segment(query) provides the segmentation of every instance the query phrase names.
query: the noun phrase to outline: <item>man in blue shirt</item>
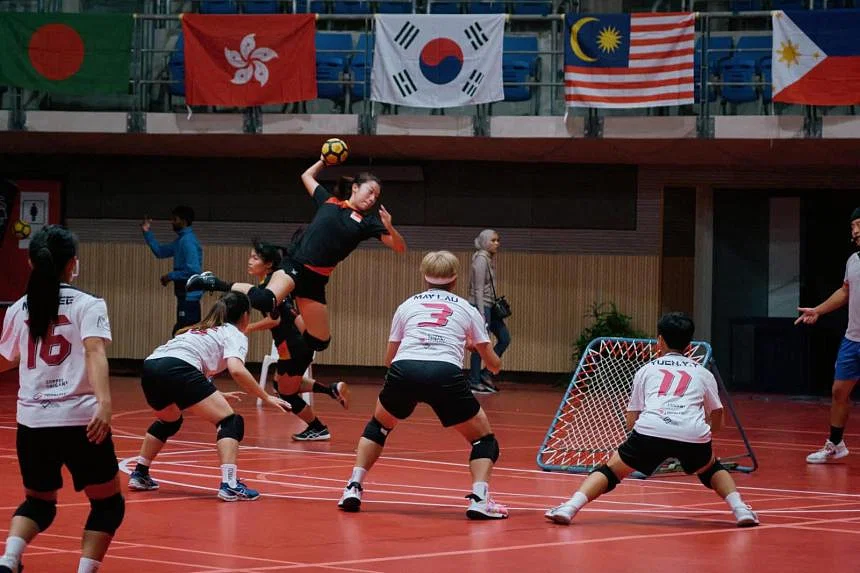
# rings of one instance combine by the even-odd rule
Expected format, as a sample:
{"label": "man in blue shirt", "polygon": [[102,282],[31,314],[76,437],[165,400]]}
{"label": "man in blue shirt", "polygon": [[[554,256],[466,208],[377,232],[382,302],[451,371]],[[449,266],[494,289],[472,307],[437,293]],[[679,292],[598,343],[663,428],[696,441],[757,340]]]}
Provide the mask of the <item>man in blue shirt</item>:
{"label": "man in blue shirt", "polygon": [[194,213],[193,208],[186,206],[178,206],[173,209],[171,223],[173,229],[179,237],[167,246],[159,244],[150,230],[152,219],[146,216],[141,225],[145,241],[157,258],[174,258],[173,271],[161,277],[161,284],[166,287],[169,282],[174,282],[174,292],[177,299],[177,308],[176,323],[173,328],[172,336],[180,329],[198,323],[201,318],[201,310],[200,301],[203,291],[186,292],[185,285],[189,276],[202,272],[203,252],[198,240],[192,228]]}

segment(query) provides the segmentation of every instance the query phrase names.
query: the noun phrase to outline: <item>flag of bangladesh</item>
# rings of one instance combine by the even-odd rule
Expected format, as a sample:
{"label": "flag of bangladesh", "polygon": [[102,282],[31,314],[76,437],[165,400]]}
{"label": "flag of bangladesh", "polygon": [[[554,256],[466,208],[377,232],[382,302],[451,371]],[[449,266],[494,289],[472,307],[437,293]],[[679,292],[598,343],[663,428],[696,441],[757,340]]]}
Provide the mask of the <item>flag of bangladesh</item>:
{"label": "flag of bangladesh", "polygon": [[128,92],[133,19],[131,15],[73,14],[52,13],[0,13],[0,84],[48,92],[80,95]]}

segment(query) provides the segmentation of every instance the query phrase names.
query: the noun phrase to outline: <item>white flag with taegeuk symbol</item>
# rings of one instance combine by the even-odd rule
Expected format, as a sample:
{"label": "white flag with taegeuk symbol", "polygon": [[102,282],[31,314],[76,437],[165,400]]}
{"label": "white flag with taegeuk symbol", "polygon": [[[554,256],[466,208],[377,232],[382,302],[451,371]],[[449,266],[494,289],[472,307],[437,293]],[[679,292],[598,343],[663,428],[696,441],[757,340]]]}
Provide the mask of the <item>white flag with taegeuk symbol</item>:
{"label": "white flag with taegeuk symbol", "polygon": [[415,107],[440,108],[487,103],[504,99],[502,71],[503,36],[505,18],[504,14],[484,15],[384,15],[376,15],[376,42],[371,82],[371,100]]}

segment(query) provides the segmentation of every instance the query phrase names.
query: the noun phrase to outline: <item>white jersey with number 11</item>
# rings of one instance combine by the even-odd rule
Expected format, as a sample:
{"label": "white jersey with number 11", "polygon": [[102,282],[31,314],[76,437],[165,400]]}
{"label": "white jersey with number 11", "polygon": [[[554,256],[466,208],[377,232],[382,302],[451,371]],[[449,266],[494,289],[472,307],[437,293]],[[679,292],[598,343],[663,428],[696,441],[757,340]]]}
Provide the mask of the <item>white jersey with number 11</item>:
{"label": "white jersey with number 11", "polygon": [[722,408],[716,380],[709,370],[693,360],[676,353],[670,353],[656,359],[641,367],[634,376],[633,387],[628,410],[641,412],[634,426],[635,431],[643,435],[693,443],[707,443],[711,438],[711,430],[706,417],[712,410]]}

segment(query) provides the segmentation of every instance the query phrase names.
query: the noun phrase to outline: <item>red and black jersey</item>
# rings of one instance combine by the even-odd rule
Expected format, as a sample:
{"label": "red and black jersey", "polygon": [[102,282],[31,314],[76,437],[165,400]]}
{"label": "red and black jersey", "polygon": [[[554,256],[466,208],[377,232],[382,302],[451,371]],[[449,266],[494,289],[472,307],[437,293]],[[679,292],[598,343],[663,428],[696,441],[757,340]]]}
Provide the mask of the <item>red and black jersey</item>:
{"label": "red and black jersey", "polygon": [[321,274],[328,275],[338,263],[345,259],[362,241],[372,237],[378,238],[388,233],[377,214],[364,214],[350,207],[348,203],[333,196],[325,187],[318,185],[314,191],[313,198],[318,206],[317,212],[305,231],[299,243],[291,257],[294,262],[301,264]]}

